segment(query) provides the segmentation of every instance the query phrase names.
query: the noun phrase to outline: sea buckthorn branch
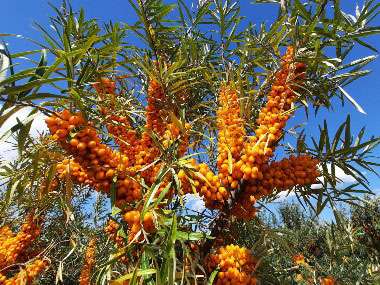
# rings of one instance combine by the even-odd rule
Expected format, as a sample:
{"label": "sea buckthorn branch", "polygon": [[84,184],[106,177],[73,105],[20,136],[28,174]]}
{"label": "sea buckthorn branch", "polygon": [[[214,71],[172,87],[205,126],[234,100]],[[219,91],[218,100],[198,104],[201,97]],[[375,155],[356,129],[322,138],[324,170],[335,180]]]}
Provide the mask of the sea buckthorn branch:
{"label": "sea buckthorn branch", "polygon": [[[255,217],[256,209],[254,202],[262,196],[266,196],[272,193],[274,189],[281,191],[290,189],[297,185],[305,186],[315,182],[319,174],[317,167],[318,161],[307,155],[292,156],[279,162],[268,162],[274,153],[277,141],[283,134],[282,130],[290,116],[291,105],[297,100],[294,90],[298,89],[298,85],[304,77],[305,65],[293,61],[293,49],[289,46],[281,64],[281,70],[276,73],[276,77],[267,96],[266,107],[262,109],[257,120],[259,127],[255,130],[256,136],[249,136],[249,143],[239,139],[244,135],[245,131],[240,118],[240,107],[238,100],[237,92],[222,86],[219,100],[221,105],[217,111],[219,132],[218,150],[219,154],[218,159],[219,177],[224,186],[226,186],[229,195],[215,224],[211,231],[211,236],[218,236],[221,230],[228,222],[230,214],[246,220]],[[207,240],[203,246],[202,252],[207,254],[214,244],[214,240]]]}
{"label": "sea buckthorn branch", "polygon": [[[219,129],[218,138],[218,148],[217,150],[219,154],[217,159],[218,169],[218,177],[226,189],[235,189],[238,187],[239,181],[243,174],[236,162],[240,159],[244,144],[244,138],[246,134],[244,127],[244,121],[240,116],[240,105],[238,101],[239,96],[235,89],[230,86],[222,86],[219,98],[220,107],[218,108],[217,115],[217,125]],[[223,203],[223,199],[219,201]]]}
{"label": "sea buckthorn branch", "polygon": [[[104,230],[112,241],[113,241],[117,250],[117,253],[113,256],[116,257],[114,258],[119,257],[117,261],[120,263],[124,263],[125,264],[131,261],[129,257],[126,255],[127,251],[127,246],[120,232],[120,228],[119,224],[112,220],[109,220],[108,224],[104,229]],[[133,249],[131,252],[132,254],[136,254],[136,253]]]}
{"label": "sea buckthorn branch", "polygon": [[100,100],[109,99],[109,103],[106,108],[105,105],[102,109],[103,114],[106,115],[111,122],[106,125],[108,132],[114,136],[115,142],[118,146],[119,151],[124,154],[131,158],[129,165],[133,165],[134,161],[135,151],[135,147],[134,146],[137,140],[136,131],[131,129],[130,123],[126,117],[122,115],[120,116],[115,114],[113,105],[115,104],[114,100],[119,96],[115,93],[116,89],[116,82],[106,78],[97,79],[97,83],[92,86],[96,89]]}
{"label": "sea buckthorn branch", "polygon": [[327,278],[323,278],[321,281],[321,285],[335,285],[336,283],[335,279],[331,276],[333,275],[329,275]]}
{"label": "sea buckthorn branch", "polygon": [[[57,166],[60,179],[64,179],[69,170],[75,182],[92,186],[97,190],[110,196],[110,187],[113,179],[116,175],[117,199],[115,205],[119,207],[141,200],[142,196],[142,187],[138,182],[142,177],[149,187],[156,181],[158,173],[163,163],[151,164],[159,159],[160,152],[154,141],[147,132],[143,132],[140,139],[137,139],[136,130],[131,130],[128,120],[124,117],[111,114],[111,119],[115,120],[117,124],[108,124],[107,129],[115,136],[115,141],[119,146],[119,153],[103,144],[96,131],[92,126],[91,122],[86,126],[80,115],[72,114],[67,110],[63,110],[61,114],[49,118],[45,121],[53,135],[53,139],[57,140],[68,154],[73,156],[74,160],[65,160]],[[151,79],[148,91],[147,121],[145,127],[147,131],[153,132],[163,137],[164,146],[166,147],[176,139],[180,139],[179,153],[180,157],[186,152],[188,143],[188,135],[182,133],[178,127],[173,123],[163,110],[159,110],[155,105],[166,101],[162,87]],[[116,84],[108,79],[102,78],[94,87],[98,92],[100,98],[114,98],[118,95],[115,94]],[[129,222],[130,230],[129,241],[133,240],[136,234],[136,229],[141,230],[145,223],[141,224]],[[170,181],[171,174],[168,174],[162,182],[154,198],[158,197]],[[79,127],[83,128],[69,139],[69,132]],[[153,232],[152,226],[148,225],[144,232]],[[110,109],[102,109],[106,113],[112,112],[112,105]],[[128,212],[134,210],[128,206],[123,212]],[[185,124],[186,131],[190,128],[190,124]],[[137,174],[134,180],[129,177]],[[166,136],[170,140],[164,140]],[[154,227],[153,219],[151,223]]]}
{"label": "sea buckthorn branch", "polygon": [[43,218],[41,216],[36,219],[35,220],[33,216],[33,212],[31,212],[22,226],[20,231],[15,237],[12,232],[8,226],[4,226],[1,232],[5,235],[0,239],[0,271],[3,271],[10,266],[18,262],[18,258],[20,254],[30,247],[31,245],[39,235],[41,233],[41,229]]}
{"label": "sea buckthorn branch", "polygon": [[212,273],[218,266],[220,268],[217,276],[217,280],[215,284],[250,284],[254,285],[257,284],[257,280],[252,275],[256,266],[256,261],[247,248],[231,244],[224,247],[220,247],[217,253],[211,254],[204,259],[203,263],[208,271],[208,273]]}
{"label": "sea buckthorn branch", "polygon": [[6,274],[17,264],[26,263],[30,258],[34,258],[39,252],[38,250],[32,250],[27,252],[28,249],[39,235],[41,232],[41,228],[43,221],[43,217],[40,216],[34,220],[34,212],[32,211],[26,219],[25,223],[23,224],[19,233],[14,236],[7,224],[0,229],[0,284],[14,285],[23,284],[30,284],[31,281],[35,279],[38,274],[45,268],[47,262],[39,259],[37,259],[32,263],[23,268],[15,275],[7,280]]}
{"label": "sea buckthorn branch", "polygon": [[79,278],[79,284],[82,285],[90,285],[91,277],[91,270],[95,262],[94,255],[95,257],[95,249],[96,239],[92,239],[89,243],[86,252],[85,264],[83,265],[80,277]]}
{"label": "sea buckthorn branch", "polygon": [[[256,131],[256,136],[249,136],[249,142],[245,141],[246,134],[244,126],[244,121],[240,116],[239,93],[231,86],[222,85],[219,100],[220,106],[217,111],[218,141],[218,175],[213,174],[207,165],[200,164],[194,168],[207,178],[205,179],[193,177],[198,192],[204,198],[207,208],[226,211],[223,206],[230,192],[242,184],[246,185],[239,195],[233,194],[234,205],[232,211],[235,216],[246,219],[255,217],[256,208],[252,205],[260,196],[270,194],[274,187],[267,187],[274,183],[271,179],[272,171],[267,170],[270,158],[274,155],[275,144],[282,135],[282,130],[290,116],[291,104],[297,99],[293,91],[299,87],[295,84],[304,77],[305,65],[293,61],[293,50],[290,46],[282,59],[281,70],[276,73],[276,78],[267,97],[266,107],[262,109],[257,121],[259,125]],[[180,177],[186,177],[182,172]],[[260,185],[262,180],[265,185]]]}
{"label": "sea buckthorn branch", "polygon": [[72,159],[64,159],[59,163],[57,164],[57,168],[58,178],[64,180],[66,179],[67,171],[68,170],[70,174],[71,179],[75,182],[85,185],[93,185],[95,182],[93,176],[91,179],[88,175],[88,172],[78,163],[76,162]]}
{"label": "sea buckthorn branch", "polygon": [[1,273],[0,274],[0,284],[9,285],[26,285],[31,284],[33,280],[37,277],[39,273],[43,272],[47,264],[47,261],[41,260],[36,260],[31,264],[26,265],[26,267],[21,269],[14,277],[7,279],[6,280],[6,276]]}

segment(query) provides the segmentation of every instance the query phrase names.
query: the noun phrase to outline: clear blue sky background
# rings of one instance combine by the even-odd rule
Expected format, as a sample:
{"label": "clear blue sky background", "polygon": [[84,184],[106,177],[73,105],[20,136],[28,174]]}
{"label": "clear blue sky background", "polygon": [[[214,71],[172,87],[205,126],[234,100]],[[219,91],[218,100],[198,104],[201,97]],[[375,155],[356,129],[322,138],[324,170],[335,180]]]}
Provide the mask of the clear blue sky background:
{"label": "clear blue sky background", "polygon": [[[310,133],[317,136],[318,132],[317,126],[324,117],[328,119],[330,130],[334,131],[345,120],[347,113],[351,113],[353,133],[358,133],[362,126],[366,126],[367,137],[371,135],[380,136],[380,95],[379,89],[380,83],[380,59],[378,58],[367,67],[373,70],[371,74],[352,83],[346,90],[350,95],[354,97],[367,113],[366,115],[359,113],[348,101],[345,107],[340,107],[338,102],[334,114],[323,111],[319,113],[317,118],[311,116],[308,121]],[[19,34],[38,41],[44,41],[39,32],[32,28],[32,20],[36,21],[49,30],[49,20],[47,16],[55,16],[53,9],[48,5],[46,0],[7,0],[1,2],[0,34],[5,33]],[[137,19],[127,0],[73,0],[72,3],[75,8],[81,6],[85,7],[86,18],[99,18],[99,23],[113,21],[124,22],[130,24],[134,23]],[[249,21],[260,26],[261,22],[273,23],[277,15],[277,5],[270,4],[260,5],[250,5],[247,0],[239,1],[242,8],[241,14],[247,18],[241,23],[246,26]],[[4,39],[9,43],[8,47],[12,53],[28,50],[39,49],[36,45],[21,38],[8,37]],[[375,54],[370,50],[359,46],[355,48],[346,62],[356,59]],[[341,0],[341,9],[347,13],[355,15],[355,1],[347,0]],[[380,181],[374,174],[368,174],[372,190],[380,189]],[[380,50],[380,35],[368,37],[365,41]],[[289,125],[295,125],[306,120],[301,111],[296,118],[291,121]],[[380,16],[371,24],[380,26]],[[49,1],[58,6],[62,2],[55,0]],[[363,0],[357,2],[362,7]],[[133,38],[129,38],[130,43],[134,43]],[[190,4],[192,0],[183,0]],[[376,154],[380,156],[380,149]]]}

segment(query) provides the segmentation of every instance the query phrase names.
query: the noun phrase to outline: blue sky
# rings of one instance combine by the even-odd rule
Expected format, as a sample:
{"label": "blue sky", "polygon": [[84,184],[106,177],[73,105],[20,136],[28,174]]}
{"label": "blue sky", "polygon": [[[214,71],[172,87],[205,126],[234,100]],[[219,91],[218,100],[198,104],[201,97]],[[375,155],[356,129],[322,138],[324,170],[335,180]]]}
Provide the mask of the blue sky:
{"label": "blue sky", "polygon": [[[351,114],[352,129],[354,134],[358,133],[362,126],[366,126],[366,132],[368,136],[372,135],[380,136],[380,130],[379,126],[380,120],[379,112],[380,102],[380,59],[378,58],[366,68],[374,70],[373,72],[349,85],[346,90],[366,111],[366,115],[359,113],[349,102],[343,107],[337,102],[334,114],[322,110],[317,117],[310,116],[308,121],[309,133],[316,135],[318,131],[317,127],[324,117],[328,120],[329,127],[333,132],[345,120],[347,113]],[[33,20],[48,28],[49,24],[48,16],[54,16],[55,14],[52,8],[48,5],[46,0],[35,0],[31,1],[23,0],[9,0],[1,2],[0,34],[5,33],[19,34],[38,41],[44,41],[39,32],[32,28]],[[86,18],[97,18],[101,22],[118,21],[130,24],[137,20],[127,0],[72,0],[74,8],[81,6],[85,7]],[[241,14],[247,18],[241,23],[246,26],[249,21],[259,26],[263,22],[272,23],[277,15],[277,5],[254,5],[246,4],[250,1],[239,1],[242,8]],[[9,43],[8,47],[12,53],[28,50],[39,49],[36,45],[21,38],[8,37],[4,39]],[[375,54],[370,50],[357,46],[346,60],[348,61]],[[355,15],[355,1],[347,0],[342,0],[341,9],[348,13]],[[380,50],[380,35],[368,37],[365,41]],[[374,174],[368,174],[368,178],[371,182],[371,189],[380,189],[380,181]],[[297,117],[290,122],[289,127],[306,121],[302,111],[297,114]],[[371,24],[380,26],[380,16]],[[49,2],[59,6],[60,1],[54,0]],[[187,3],[192,3],[192,0],[183,0]],[[134,43],[133,38],[129,38],[130,43]],[[357,3],[362,6],[362,0]],[[376,154],[380,156],[380,149]]]}

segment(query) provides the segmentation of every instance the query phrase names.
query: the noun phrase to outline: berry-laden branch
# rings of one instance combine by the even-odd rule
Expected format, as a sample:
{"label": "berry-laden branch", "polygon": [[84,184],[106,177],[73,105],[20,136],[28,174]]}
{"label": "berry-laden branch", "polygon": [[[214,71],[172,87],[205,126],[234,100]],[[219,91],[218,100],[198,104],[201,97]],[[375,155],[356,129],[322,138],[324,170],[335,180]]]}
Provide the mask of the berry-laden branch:
{"label": "berry-laden branch", "polygon": [[[124,219],[130,226],[130,240],[134,239],[135,235],[139,234],[139,241],[144,236],[140,233],[143,228],[146,233],[155,232],[152,212],[146,213],[143,219],[144,223],[140,224],[140,214],[143,204],[134,210],[132,203],[141,201],[144,195],[142,187],[138,182],[142,178],[149,187],[156,181],[158,173],[163,163],[159,147],[150,134],[156,134],[165,149],[175,140],[179,139],[179,146],[178,157],[183,156],[188,147],[188,134],[182,134],[179,128],[172,121],[165,111],[156,106],[168,106],[162,87],[151,79],[148,91],[145,132],[138,138],[136,130],[133,130],[126,117],[114,114],[113,105],[101,108],[104,115],[110,114],[111,122],[106,125],[107,129],[115,136],[115,142],[118,146],[119,152],[102,143],[92,122],[86,124],[80,114],[74,114],[66,110],[45,120],[54,140],[60,143],[62,147],[75,160],[64,160],[58,166],[59,178],[63,179],[69,170],[75,181],[92,187],[96,190],[110,196],[112,182],[116,175],[116,206],[123,208]],[[113,99],[118,96],[115,92],[115,82],[102,77],[94,87],[98,92],[100,99],[106,98]],[[171,177],[169,173],[164,178],[155,196],[156,199],[165,188]],[[70,137],[69,133],[74,131],[81,129]],[[189,129],[190,125],[185,123],[185,129]],[[173,194],[167,192],[166,198]],[[173,109],[174,114],[178,113]],[[158,205],[162,207],[166,205]]]}
{"label": "berry-laden branch", "polygon": [[[218,237],[220,232],[228,223],[231,213],[237,217],[247,220],[254,217],[257,210],[254,205],[255,200],[272,193],[274,189],[281,190],[287,190],[292,188],[297,184],[302,186],[315,183],[319,173],[317,168],[318,160],[314,159],[308,155],[292,156],[288,159],[284,159],[279,162],[269,162],[270,157],[273,157],[276,145],[275,144],[283,134],[283,130],[290,115],[291,104],[297,100],[295,92],[305,75],[306,66],[301,63],[293,62],[294,51],[292,47],[288,47],[286,54],[282,57],[281,68],[277,73],[268,95],[266,106],[261,111],[257,120],[259,125],[255,132],[256,136],[249,137],[249,142],[243,141],[244,133],[243,123],[239,115],[240,111],[237,92],[231,87],[222,86],[219,100],[221,105],[218,111],[218,121],[219,133],[218,150],[219,154],[218,161],[219,177],[229,193],[228,203],[224,205],[223,210],[224,214],[220,215],[211,231],[212,236]],[[202,252],[206,254],[210,251],[215,241],[210,239],[203,244]]]}
{"label": "berry-laden branch", "polygon": [[255,268],[256,264],[255,258],[251,255],[250,250],[244,247],[240,247],[236,245],[230,245],[223,247],[219,248],[219,251],[215,254],[210,254],[203,262],[208,273],[212,273],[217,267],[220,267],[216,284],[218,285],[223,284],[235,284],[235,282],[242,282],[237,284],[246,284],[255,285],[257,282],[256,278],[251,276]]}
{"label": "berry-laden branch", "polygon": [[79,284],[82,285],[90,285],[91,277],[91,270],[95,262],[94,255],[95,257],[95,249],[96,239],[92,239],[89,243],[86,252],[85,264],[83,265],[80,277],[79,278]]}
{"label": "berry-laden branch", "polygon": [[35,240],[40,234],[43,220],[42,216],[34,219],[32,211],[21,228],[20,232],[14,236],[10,228],[6,225],[0,229],[0,284],[12,285],[29,284],[36,278],[39,273],[43,271],[47,263],[45,260],[36,259],[32,264],[28,264],[12,277],[7,280],[7,274],[12,270],[18,269],[17,267],[22,263],[24,263],[34,258],[39,252],[38,250],[28,250]]}

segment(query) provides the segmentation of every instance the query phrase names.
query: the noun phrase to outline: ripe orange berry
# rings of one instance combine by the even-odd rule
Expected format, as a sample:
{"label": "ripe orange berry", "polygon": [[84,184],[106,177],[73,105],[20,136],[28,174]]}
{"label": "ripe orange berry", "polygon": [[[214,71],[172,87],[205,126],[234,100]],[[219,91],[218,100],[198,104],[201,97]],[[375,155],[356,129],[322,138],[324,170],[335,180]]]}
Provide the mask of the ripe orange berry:
{"label": "ripe orange berry", "polygon": [[79,150],[83,150],[86,149],[87,145],[85,144],[87,143],[81,142],[77,145],[77,149]]}

